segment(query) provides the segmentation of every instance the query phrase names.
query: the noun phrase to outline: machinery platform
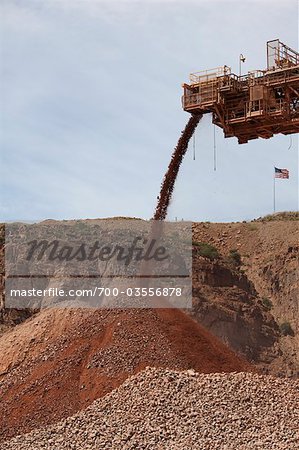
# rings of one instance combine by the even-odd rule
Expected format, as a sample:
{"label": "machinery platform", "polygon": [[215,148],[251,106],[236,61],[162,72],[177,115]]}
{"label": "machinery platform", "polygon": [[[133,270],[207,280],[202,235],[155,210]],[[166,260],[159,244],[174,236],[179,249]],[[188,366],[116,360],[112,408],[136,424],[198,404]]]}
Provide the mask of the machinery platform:
{"label": "machinery platform", "polygon": [[245,75],[235,75],[228,66],[221,67],[207,71],[190,74],[190,84],[183,84],[184,93],[182,99],[182,105],[184,110],[190,113],[197,113],[201,114],[212,113],[212,122],[223,129],[225,137],[237,137],[240,144],[245,143],[252,139],[261,138],[267,139],[279,133],[286,134],[299,133],[299,54],[277,39],[267,42],[267,69],[252,71]]}

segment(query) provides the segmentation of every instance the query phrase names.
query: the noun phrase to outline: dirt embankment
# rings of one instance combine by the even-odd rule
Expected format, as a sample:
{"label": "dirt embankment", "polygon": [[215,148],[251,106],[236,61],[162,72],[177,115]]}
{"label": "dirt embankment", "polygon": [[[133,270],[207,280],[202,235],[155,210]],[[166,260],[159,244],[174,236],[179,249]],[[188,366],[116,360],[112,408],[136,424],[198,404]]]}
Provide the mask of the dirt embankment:
{"label": "dirt embankment", "polygon": [[[193,239],[197,242],[207,242],[217,249],[221,257],[220,262],[206,263],[207,267],[203,267],[202,258],[193,261],[194,281],[194,296],[197,307],[197,319],[225,342],[254,361],[259,362],[273,374],[297,377],[299,373],[299,316],[298,312],[299,286],[299,224],[298,220],[286,220],[257,221],[246,223],[220,224],[200,223],[194,224]],[[226,262],[230,257],[232,250],[236,250],[241,259],[241,266],[232,272]],[[247,280],[247,284],[240,285],[240,279]]]}
{"label": "dirt embankment", "polygon": [[275,346],[279,342],[280,334],[279,326],[271,314],[266,308],[245,275],[230,267],[222,261],[211,262],[194,254],[193,261],[193,307],[191,314],[195,319],[230,347],[260,368],[264,372],[272,372],[272,363],[279,356]]}

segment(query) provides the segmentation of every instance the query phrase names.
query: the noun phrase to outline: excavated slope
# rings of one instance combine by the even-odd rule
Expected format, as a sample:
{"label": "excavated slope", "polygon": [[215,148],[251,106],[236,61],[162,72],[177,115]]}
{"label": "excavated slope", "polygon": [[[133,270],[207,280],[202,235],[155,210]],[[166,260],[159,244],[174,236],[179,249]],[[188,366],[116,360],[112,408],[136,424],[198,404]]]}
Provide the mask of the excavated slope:
{"label": "excavated slope", "polygon": [[[264,352],[263,360],[269,359],[269,371],[273,374],[281,376],[298,377],[299,373],[299,267],[299,227],[298,214],[285,213],[267,217],[258,221],[245,223],[194,223],[193,228],[193,239],[197,242],[207,242],[217,248],[222,258],[226,258],[231,250],[236,249],[241,257],[242,262],[239,273],[243,277],[248,279],[259,298],[259,302],[270,306],[262,308],[255,302],[248,310],[244,330],[253,330],[253,326],[260,322],[260,329],[265,337],[257,335],[247,340],[245,333],[239,333],[236,327],[236,333],[232,334],[231,322],[217,321],[216,315],[212,326],[212,320],[208,325],[206,311],[199,311],[199,316],[205,315],[205,319],[199,321],[212,332],[217,332],[220,338],[234,348],[240,347],[241,337],[248,348],[248,354],[256,351],[267,335],[274,343],[272,347],[267,343],[269,350]],[[209,294],[209,306],[219,304],[219,297],[224,308],[231,310],[236,310],[236,306],[244,308],[243,294],[239,291],[239,302],[234,300],[234,296],[226,288],[226,293],[214,291]],[[292,333],[285,335],[281,331],[275,343],[273,338],[277,334],[272,325],[269,329],[269,319],[261,321],[261,314],[265,315],[266,311],[275,319],[278,329],[288,323]],[[237,310],[237,318],[234,324],[239,327],[241,314]],[[198,268],[193,261],[194,274]],[[259,308],[259,317],[257,321],[256,313]],[[251,325],[250,316],[255,320]],[[238,290],[235,284],[234,291]],[[217,312],[220,307],[216,306]]]}

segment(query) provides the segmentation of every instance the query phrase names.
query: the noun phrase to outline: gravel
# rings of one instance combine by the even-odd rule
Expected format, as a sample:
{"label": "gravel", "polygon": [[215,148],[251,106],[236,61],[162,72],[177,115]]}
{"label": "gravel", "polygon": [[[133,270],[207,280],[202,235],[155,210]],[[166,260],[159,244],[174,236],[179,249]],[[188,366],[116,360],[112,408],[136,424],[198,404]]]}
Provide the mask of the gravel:
{"label": "gravel", "polygon": [[86,409],[54,425],[21,435],[0,444],[0,450],[38,450],[42,449],[61,450],[67,449],[88,450],[166,449],[171,450],[185,450],[189,449],[204,450],[294,450],[299,448],[299,381],[282,379],[249,373],[234,373],[198,374],[191,370],[180,372],[164,369],[146,368],[144,371],[130,378],[119,387],[104,397],[96,401]]}

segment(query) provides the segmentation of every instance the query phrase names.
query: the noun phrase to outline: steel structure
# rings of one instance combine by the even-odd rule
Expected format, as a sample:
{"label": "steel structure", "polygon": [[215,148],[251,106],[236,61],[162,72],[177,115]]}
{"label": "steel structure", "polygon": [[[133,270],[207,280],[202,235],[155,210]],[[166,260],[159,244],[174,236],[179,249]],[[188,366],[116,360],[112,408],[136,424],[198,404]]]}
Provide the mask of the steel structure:
{"label": "steel structure", "polygon": [[228,66],[191,74],[189,84],[183,84],[184,93],[182,99],[183,110],[193,114],[212,113],[212,122],[223,129],[225,137],[237,137],[240,144],[259,137],[268,139],[275,134],[281,133],[286,135],[299,132],[299,54],[276,39],[267,42],[267,69],[252,71],[245,75],[236,76]]}

